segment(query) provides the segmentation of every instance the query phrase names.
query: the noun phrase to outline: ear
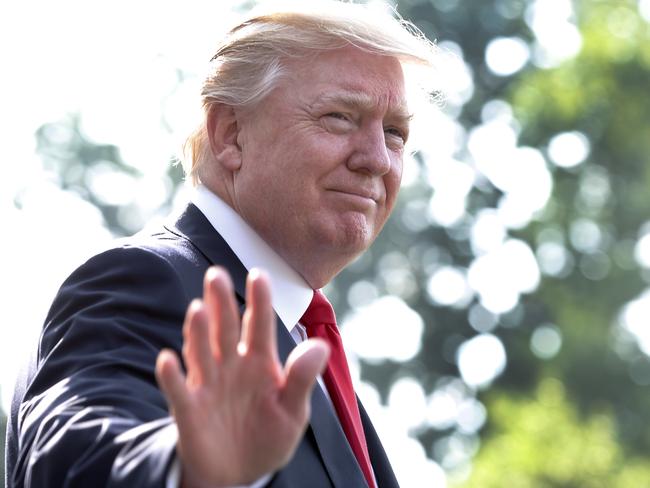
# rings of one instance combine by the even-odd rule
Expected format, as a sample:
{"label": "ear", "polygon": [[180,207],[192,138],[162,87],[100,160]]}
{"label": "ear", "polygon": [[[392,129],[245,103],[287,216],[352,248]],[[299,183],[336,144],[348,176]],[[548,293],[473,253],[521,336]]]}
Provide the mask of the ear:
{"label": "ear", "polygon": [[238,141],[240,127],[237,119],[237,115],[233,107],[225,104],[217,103],[210,108],[207,119],[207,130],[211,151],[214,157],[215,161],[225,169],[231,172],[235,172],[241,167],[242,159],[241,148]]}

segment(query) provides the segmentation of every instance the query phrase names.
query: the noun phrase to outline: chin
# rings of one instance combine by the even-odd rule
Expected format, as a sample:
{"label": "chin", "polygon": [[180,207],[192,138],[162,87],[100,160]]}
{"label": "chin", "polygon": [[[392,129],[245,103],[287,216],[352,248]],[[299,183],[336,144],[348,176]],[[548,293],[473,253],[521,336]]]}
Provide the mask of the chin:
{"label": "chin", "polygon": [[370,226],[364,225],[345,225],[338,228],[336,234],[331,239],[332,245],[341,251],[354,257],[363,252],[371,245],[375,238],[375,234]]}
{"label": "chin", "polygon": [[302,274],[311,286],[319,289],[330,281],[369,247],[376,236],[368,226],[360,226],[338,225],[333,228],[325,228],[321,227],[312,233],[309,246],[313,246],[308,254],[303,256],[307,261],[303,262],[304,266]]}
{"label": "chin", "polygon": [[373,242],[378,232],[378,228],[373,215],[355,211],[348,211],[343,213],[337,213],[334,217],[330,212],[327,216],[322,214],[318,225],[312,227],[311,236],[311,242],[315,244],[325,252],[332,254],[340,253],[344,256],[348,256],[352,259],[367,249]]}

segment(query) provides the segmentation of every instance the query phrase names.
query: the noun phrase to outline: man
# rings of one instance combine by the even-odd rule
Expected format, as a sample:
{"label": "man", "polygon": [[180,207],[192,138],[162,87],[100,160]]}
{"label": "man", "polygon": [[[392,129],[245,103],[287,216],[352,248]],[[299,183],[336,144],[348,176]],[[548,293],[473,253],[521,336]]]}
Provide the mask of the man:
{"label": "man", "polygon": [[155,233],[138,235],[91,259],[72,274],[60,289],[47,318],[34,364],[18,387],[7,438],[7,486],[160,486],[217,487],[230,486],[317,487],[398,486],[374,429],[355,396],[329,305],[318,290],[373,242],[392,210],[398,191],[410,119],[402,65],[431,63],[432,45],[396,20],[356,5],[333,2],[325,10],[285,11],[249,19],[231,31],[218,49],[202,91],[205,119],[188,141],[190,174],[198,187],[192,201],[177,221]]}

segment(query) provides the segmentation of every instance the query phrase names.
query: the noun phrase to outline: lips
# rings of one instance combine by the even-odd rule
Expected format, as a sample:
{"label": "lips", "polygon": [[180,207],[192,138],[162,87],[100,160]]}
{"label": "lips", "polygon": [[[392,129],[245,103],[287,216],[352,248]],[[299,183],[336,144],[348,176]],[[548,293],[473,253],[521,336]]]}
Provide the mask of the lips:
{"label": "lips", "polygon": [[379,202],[381,198],[379,192],[367,189],[357,188],[333,188],[328,190],[336,193],[340,193],[344,195],[371,200],[377,203]]}

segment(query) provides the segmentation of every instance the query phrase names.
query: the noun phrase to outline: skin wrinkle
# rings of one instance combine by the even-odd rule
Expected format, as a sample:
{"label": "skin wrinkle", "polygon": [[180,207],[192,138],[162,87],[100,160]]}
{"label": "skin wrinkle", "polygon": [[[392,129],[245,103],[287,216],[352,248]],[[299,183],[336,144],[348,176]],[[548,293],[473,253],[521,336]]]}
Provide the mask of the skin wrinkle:
{"label": "skin wrinkle", "polygon": [[[341,92],[325,93],[319,97],[310,105],[310,109],[315,112],[319,110],[323,107],[332,106],[354,111],[370,113],[377,110],[377,107],[387,104],[384,100],[379,100],[368,94],[362,91],[358,91],[353,88],[344,87]],[[408,138],[408,128],[413,116],[404,104],[391,109],[391,113],[387,114],[386,119],[389,124],[395,126],[401,130],[404,135],[404,143]]]}

